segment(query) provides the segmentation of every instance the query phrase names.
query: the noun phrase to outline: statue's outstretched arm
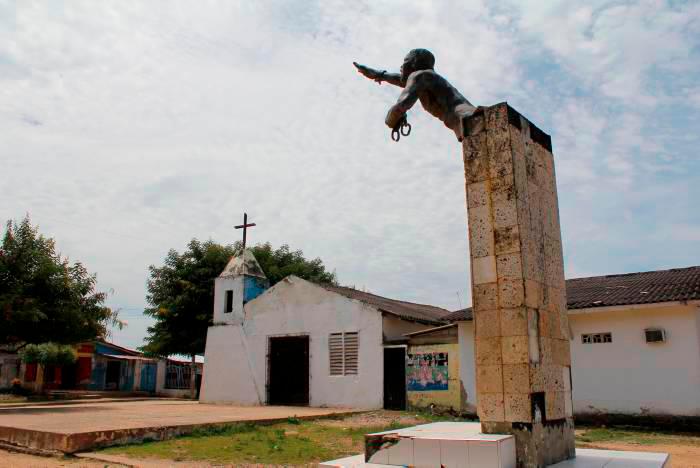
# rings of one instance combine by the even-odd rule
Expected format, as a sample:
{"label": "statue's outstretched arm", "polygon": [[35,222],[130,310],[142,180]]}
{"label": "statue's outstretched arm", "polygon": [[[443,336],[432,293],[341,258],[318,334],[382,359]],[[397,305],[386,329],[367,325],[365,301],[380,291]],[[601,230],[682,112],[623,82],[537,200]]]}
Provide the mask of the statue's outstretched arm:
{"label": "statue's outstretched arm", "polygon": [[393,129],[398,125],[405,115],[408,110],[415,104],[418,99],[418,93],[424,80],[420,77],[416,78],[415,74],[410,76],[403,91],[400,95],[396,104],[390,108],[385,120],[387,126]]}
{"label": "statue's outstretched arm", "polygon": [[382,82],[386,82],[396,86],[403,87],[400,74],[396,73],[389,73],[385,71],[379,71],[365,66],[357,63],[358,62],[353,62],[353,64],[359,72],[364,76],[375,81],[380,84]]}

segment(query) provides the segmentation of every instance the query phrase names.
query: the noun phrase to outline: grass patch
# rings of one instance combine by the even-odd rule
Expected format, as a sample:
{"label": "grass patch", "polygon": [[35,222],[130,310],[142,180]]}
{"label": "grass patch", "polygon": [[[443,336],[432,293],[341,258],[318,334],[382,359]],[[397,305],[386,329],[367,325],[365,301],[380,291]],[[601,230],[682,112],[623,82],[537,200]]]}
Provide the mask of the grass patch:
{"label": "grass patch", "polygon": [[636,445],[689,445],[700,446],[700,434],[694,433],[684,433],[631,426],[584,428],[581,432],[578,427],[576,439],[577,443],[583,446],[610,443],[618,443]]}
{"label": "grass patch", "polygon": [[302,422],[297,424],[284,423],[267,426],[263,425],[237,425],[221,428],[210,428],[199,430],[192,434],[171,440],[158,442],[146,442],[142,444],[109,448],[104,451],[108,453],[118,453],[138,458],[154,457],[178,460],[206,460],[214,462],[229,463],[299,464],[330,459],[339,453],[344,454],[354,449],[357,439],[354,434],[344,434],[342,430],[337,428],[322,428],[311,423]]}
{"label": "grass patch", "polygon": [[[230,464],[247,463],[292,465],[313,463],[361,453],[364,449],[364,434],[393,429],[413,424],[403,424],[397,419],[383,419],[381,425],[343,424],[347,419],[305,421],[290,417],[286,422],[271,425],[239,424],[199,429],[192,434],[165,441],[144,442],[140,444],[106,448],[104,453],[121,454],[135,458],[163,458],[178,461],[201,461],[205,460],[215,463]],[[414,412],[404,414],[419,418],[420,422],[429,422],[452,419],[420,415]]]}

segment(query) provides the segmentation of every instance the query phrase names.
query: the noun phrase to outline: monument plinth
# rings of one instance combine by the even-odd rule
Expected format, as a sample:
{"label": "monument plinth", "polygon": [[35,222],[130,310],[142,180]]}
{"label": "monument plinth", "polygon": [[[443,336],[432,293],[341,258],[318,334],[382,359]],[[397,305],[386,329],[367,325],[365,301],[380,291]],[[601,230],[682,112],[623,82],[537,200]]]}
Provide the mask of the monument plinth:
{"label": "monument plinth", "polygon": [[509,433],[515,435],[519,467],[544,466],[575,456],[571,387],[569,334],[561,237],[551,138],[505,103],[486,108],[481,108],[471,116],[464,119],[463,151],[466,181],[474,320],[478,411],[483,433]]}

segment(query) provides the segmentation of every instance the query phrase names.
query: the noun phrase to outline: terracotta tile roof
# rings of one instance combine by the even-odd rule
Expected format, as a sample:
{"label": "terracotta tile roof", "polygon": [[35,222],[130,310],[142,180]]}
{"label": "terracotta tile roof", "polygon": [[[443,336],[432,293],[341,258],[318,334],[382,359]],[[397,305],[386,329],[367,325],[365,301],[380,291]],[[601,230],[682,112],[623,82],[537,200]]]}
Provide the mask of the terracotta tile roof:
{"label": "terracotta tile roof", "polygon": [[468,308],[461,309],[453,312],[443,318],[445,321],[450,322],[465,321],[469,321],[473,320],[473,315],[471,306]]}
{"label": "terracotta tile roof", "polygon": [[390,314],[406,320],[432,325],[440,325],[444,324],[444,317],[450,314],[450,311],[439,307],[396,300],[387,298],[366,292],[346,287],[342,287],[322,286],[328,290],[337,293],[351,299],[357,300],[375,307],[382,312]]}
{"label": "terracotta tile roof", "polygon": [[690,300],[700,300],[700,266],[693,267],[615,275],[570,279],[566,281],[568,309],[571,309],[653,303]]}
{"label": "terracotta tile roof", "polygon": [[[587,308],[669,302],[691,300],[700,300],[700,266],[634,273],[570,279],[566,281],[568,310]],[[471,307],[455,311],[442,319],[449,322],[460,321],[469,321],[473,319]]]}

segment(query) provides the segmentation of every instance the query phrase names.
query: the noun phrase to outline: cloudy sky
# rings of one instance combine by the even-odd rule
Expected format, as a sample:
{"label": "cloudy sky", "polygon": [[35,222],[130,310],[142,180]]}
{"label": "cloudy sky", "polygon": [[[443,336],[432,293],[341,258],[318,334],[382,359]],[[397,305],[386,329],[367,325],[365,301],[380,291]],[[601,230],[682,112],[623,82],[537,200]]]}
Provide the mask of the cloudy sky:
{"label": "cloudy sky", "polygon": [[510,2],[448,1],[140,1],[0,1],[0,218],[19,219],[29,213],[42,232],[55,238],[61,252],[97,273],[100,289],[111,291],[109,301],[130,324],[113,339],[126,347],[140,345],[148,322],[142,315],[148,266],[161,263],[169,248],[182,250],[192,237],[228,243],[241,237],[233,228],[245,210],[258,225],[249,235],[252,242],[288,243],[334,268],[341,282],[388,296],[455,309],[470,303],[463,166],[460,149],[451,132],[417,106],[409,115],[414,133],[396,144],[382,121],[399,88],[369,82],[354,71],[352,61],[396,71],[408,49],[428,47],[437,57],[436,68],[475,104],[488,105],[506,100],[553,137],[559,192],[567,277],[700,265],[700,162],[700,1],[553,1]]}

